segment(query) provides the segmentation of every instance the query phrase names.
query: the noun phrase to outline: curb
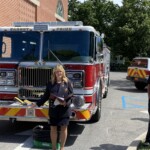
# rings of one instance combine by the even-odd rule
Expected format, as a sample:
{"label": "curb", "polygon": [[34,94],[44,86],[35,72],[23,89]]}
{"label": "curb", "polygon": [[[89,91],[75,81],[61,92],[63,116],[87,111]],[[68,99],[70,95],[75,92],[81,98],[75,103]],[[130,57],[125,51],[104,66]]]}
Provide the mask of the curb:
{"label": "curb", "polygon": [[141,141],[143,142],[145,139],[147,132],[148,131],[145,132],[139,136],[133,141],[132,142],[127,149],[128,150],[137,150],[138,147]]}

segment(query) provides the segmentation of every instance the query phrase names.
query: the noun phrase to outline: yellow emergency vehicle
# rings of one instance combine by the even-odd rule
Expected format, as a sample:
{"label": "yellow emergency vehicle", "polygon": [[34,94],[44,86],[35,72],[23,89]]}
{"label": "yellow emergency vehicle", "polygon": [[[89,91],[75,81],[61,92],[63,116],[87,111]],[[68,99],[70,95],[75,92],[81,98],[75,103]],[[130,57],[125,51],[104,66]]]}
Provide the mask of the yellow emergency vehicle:
{"label": "yellow emergency vehicle", "polygon": [[130,66],[128,67],[127,74],[127,80],[129,80],[133,82],[134,82],[135,86],[138,90],[144,90],[147,85],[147,81],[150,74],[150,58],[146,57],[135,57],[132,61]]}

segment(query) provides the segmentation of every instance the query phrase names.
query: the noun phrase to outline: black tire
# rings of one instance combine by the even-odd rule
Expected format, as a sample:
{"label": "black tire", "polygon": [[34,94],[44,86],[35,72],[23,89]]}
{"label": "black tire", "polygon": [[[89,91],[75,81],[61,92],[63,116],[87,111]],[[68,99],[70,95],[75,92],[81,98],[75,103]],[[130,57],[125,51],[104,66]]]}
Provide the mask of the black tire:
{"label": "black tire", "polygon": [[98,89],[101,89],[97,91],[97,99],[96,97],[97,105],[97,109],[95,115],[94,113],[90,121],[93,123],[98,122],[100,120],[101,114],[101,105],[102,95],[102,91],[101,87],[102,87],[100,83],[100,88]]}
{"label": "black tire", "polygon": [[108,94],[108,86],[107,88],[104,94],[103,93],[103,98],[106,98]]}
{"label": "black tire", "polygon": [[108,73],[108,88],[110,85],[110,75]]}
{"label": "black tire", "polygon": [[92,116],[91,121],[93,123],[98,122],[100,120],[101,114],[101,102],[100,100],[99,105],[97,108],[96,113]]}
{"label": "black tire", "polygon": [[139,90],[144,90],[147,85],[146,83],[140,82],[135,82],[135,87]]}
{"label": "black tire", "polygon": [[109,76],[108,74],[107,86],[107,87],[104,94],[103,93],[103,98],[106,98],[108,94],[108,87],[110,83],[109,84],[110,80],[109,82]]}

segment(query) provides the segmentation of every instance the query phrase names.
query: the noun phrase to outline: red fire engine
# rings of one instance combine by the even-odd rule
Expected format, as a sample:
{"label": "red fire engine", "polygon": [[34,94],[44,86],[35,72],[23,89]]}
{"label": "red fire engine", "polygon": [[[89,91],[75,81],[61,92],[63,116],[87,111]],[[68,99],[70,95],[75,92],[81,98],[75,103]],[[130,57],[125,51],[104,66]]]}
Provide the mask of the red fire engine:
{"label": "red fire engine", "polygon": [[65,68],[68,78],[72,81],[75,95],[78,99],[71,104],[72,114],[70,120],[79,121],[85,121],[90,120],[95,122],[100,119],[101,111],[101,103],[102,97],[106,97],[108,92],[110,60],[110,52],[103,42],[103,40],[97,31],[92,26],[83,26],[82,22],[78,21],[73,21],[71,22],[35,22],[37,23],[29,22],[17,22],[12,25],[14,26],[6,27],[0,27],[0,120],[7,120],[28,121],[45,122],[48,118],[48,103],[45,103],[42,107],[30,108],[27,105],[31,102],[36,102],[44,92],[46,83],[50,80],[50,75],[54,66],[60,62]]}

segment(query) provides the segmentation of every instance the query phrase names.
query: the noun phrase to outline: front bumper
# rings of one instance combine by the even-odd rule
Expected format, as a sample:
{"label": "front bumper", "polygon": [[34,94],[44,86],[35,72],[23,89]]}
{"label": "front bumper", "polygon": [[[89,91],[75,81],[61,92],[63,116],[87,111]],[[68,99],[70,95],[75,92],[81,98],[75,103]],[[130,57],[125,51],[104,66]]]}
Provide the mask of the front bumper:
{"label": "front bumper", "polygon": [[147,83],[147,78],[143,78],[130,76],[127,76],[126,79],[129,80],[133,82],[140,82]]}
{"label": "front bumper", "polygon": [[[44,106],[32,108],[30,108],[26,105],[22,105],[21,103],[12,101],[1,101],[0,99],[0,120],[5,120],[20,121],[37,122],[47,122],[49,118],[48,113],[48,106]],[[71,104],[72,116],[71,114],[70,121],[86,121],[91,119],[94,109],[92,112],[90,108],[91,104],[92,103],[86,103],[80,108],[75,108],[73,104]]]}

